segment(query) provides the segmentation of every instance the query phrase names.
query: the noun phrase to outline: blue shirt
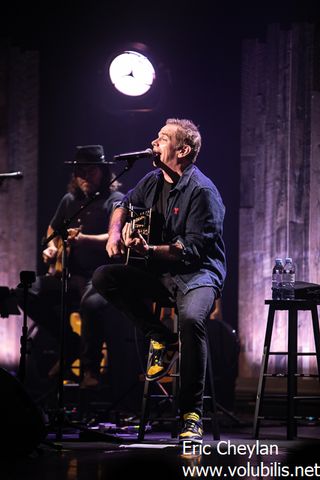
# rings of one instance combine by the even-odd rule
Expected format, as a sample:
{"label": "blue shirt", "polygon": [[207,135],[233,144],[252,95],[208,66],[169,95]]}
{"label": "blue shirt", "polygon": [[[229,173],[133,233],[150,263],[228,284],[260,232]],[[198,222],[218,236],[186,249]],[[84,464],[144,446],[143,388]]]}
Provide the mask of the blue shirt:
{"label": "blue shirt", "polygon": [[[225,209],[219,192],[211,180],[202,173],[195,165],[191,164],[184,171],[178,182],[170,193],[165,214],[165,221],[164,244],[174,243],[178,241],[184,246],[182,260],[175,262],[167,262],[168,270],[179,289],[184,293],[201,286],[213,286],[218,293],[222,290],[226,273],[226,263],[224,242],[222,238]],[[164,179],[162,171],[158,169],[149,173],[139,181],[137,185],[125,195],[123,199],[117,206],[127,208],[131,202],[133,206],[147,209],[153,206],[162,187]]]}

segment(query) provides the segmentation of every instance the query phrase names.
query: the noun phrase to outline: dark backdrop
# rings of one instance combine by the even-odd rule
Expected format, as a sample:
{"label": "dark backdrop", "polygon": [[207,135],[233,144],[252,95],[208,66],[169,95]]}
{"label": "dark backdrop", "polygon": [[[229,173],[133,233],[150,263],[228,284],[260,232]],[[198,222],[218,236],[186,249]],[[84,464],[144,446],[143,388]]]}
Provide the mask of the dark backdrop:
{"label": "dark backdrop", "polygon": [[[112,159],[113,154],[148,148],[167,117],[188,117],[199,125],[203,139],[203,146],[197,163],[200,169],[211,178],[221,192],[226,207],[225,238],[228,260],[228,272],[223,301],[224,320],[237,328],[238,272],[238,222],[240,154],[241,42],[243,38],[264,36],[269,22],[283,23],[284,27],[292,21],[313,20],[316,10],[316,2],[287,1],[275,2],[240,2],[241,6],[230,5],[219,2],[153,2],[147,5],[140,2],[77,2],[55,2],[54,6],[22,6],[11,2],[4,13],[2,35],[9,35],[13,44],[25,49],[36,48],[40,54],[39,141],[39,227],[38,238],[42,238],[59,199],[65,191],[70,172],[63,162],[72,159],[77,145],[103,144],[107,159]],[[104,83],[105,64],[112,53],[126,42],[141,42],[148,45],[160,70],[157,95],[141,99],[141,105],[154,108],[148,112],[129,112],[119,108],[109,86]],[[152,167],[148,161],[139,161],[121,181],[124,192]],[[39,269],[41,265],[40,245],[39,241]]]}

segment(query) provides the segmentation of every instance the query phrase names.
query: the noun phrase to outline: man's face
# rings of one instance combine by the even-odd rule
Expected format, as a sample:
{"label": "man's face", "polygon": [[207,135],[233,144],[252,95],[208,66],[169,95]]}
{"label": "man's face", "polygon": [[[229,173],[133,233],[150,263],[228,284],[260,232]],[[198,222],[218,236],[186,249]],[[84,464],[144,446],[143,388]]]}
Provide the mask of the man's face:
{"label": "man's face", "polygon": [[158,138],[152,141],[153,151],[160,155],[160,159],[163,163],[167,164],[171,164],[177,160],[178,146],[176,136],[178,126],[170,124],[163,126],[158,134]]}
{"label": "man's face", "polygon": [[99,166],[95,165],[79,165],[75,167],[74,174],[76,178],[77,183],[79,187],[86,196],[94,193],[99,190],[103,174]]}

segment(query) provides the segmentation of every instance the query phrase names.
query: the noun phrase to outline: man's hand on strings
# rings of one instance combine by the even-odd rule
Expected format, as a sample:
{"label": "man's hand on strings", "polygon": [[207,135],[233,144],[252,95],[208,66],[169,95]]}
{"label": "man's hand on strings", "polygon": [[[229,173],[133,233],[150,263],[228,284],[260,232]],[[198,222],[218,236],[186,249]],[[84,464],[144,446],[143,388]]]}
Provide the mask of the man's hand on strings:
{"label": "man's hand on strings", "polygon": [[57,255],[58,249],[55,245],[50,245],[52,246],[48,246],[42,253],[42,257],[45,264],[50,263],[55,259]]}
{"label": "man's hand on strings", "polygon": [[143,237],[138,230],[132,230],[132,227],[130,223],[126,223],[122,231],[122,235],[125,246],[132,249],[136,252],[143,256],[147,253],[148,249],[148,245],[146,241]]}
{"label": "man's hand on strings", "polygon": [[123,240],[121,236],[121,233],[115,232],[111,232],[113,233],[109,233],[109,237],[106,246],[106,250],[110,258],[125,256],[126,250]]}

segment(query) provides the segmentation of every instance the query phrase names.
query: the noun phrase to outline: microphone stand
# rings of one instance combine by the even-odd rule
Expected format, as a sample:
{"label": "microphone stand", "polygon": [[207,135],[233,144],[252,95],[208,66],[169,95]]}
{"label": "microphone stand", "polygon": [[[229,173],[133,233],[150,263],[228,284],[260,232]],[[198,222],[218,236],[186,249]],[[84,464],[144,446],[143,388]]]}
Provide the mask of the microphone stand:
{"label": "microphone stand", "polygon": [[[64,353],[65,348],[64,343],[65,331],[67,307],[68,281],[68,259],[67,246],[68,228],[73,220],[78,217],[81,212],[87,208],[100,197],[100,192],[96,192],[69,218],[64,220],[61,226],[55,230],[50,236],[43,240],[42,246],[46,247],[50,241],[59,236],[63,240],[62,263],[61,294],[60,319],[60,338],[59,361],[60,369],[59,367],[57,400],[57,414],[56,418],[57,424],[57,430],[56,439],[61,442],[62,438],[62,431],[65,424],[64,399],[63,376],[64,378],[65,357]],[[130,159],[122,171],[111,180],[108,186],[109,190],[111,185],[115,182],[126,172],[131,169],[134,164],[136,159]],[[114,439],[114,436],[110,435],[110,439]],[[108,162],[108,164],[113,164],[116,162]],[[104,436],[109,438],[109,435],[104,434]]]}
{"label": "microphone stand", "polygon": [[19,171],[15,172],[3,173],[0,173],[0,186],[4,180],[7,179],[20,179],[23,177],[23,173]]}
{"label": "microphone stand", "polygon": [[27,315],[28,309],[27,305],[28,299],[28,290],[36,280],[36,275],[34,271],[20,271],[20,283],[19,287],[23,287],[23,317],[22,334],[20,338],[20,359],[18,371],[18,377],[22,384],[24,383],[26,374],[26,355],[29,353],[28,348],[28,336]]}

